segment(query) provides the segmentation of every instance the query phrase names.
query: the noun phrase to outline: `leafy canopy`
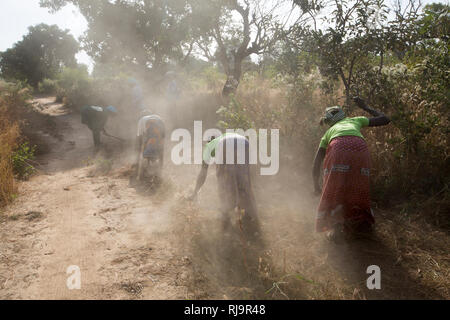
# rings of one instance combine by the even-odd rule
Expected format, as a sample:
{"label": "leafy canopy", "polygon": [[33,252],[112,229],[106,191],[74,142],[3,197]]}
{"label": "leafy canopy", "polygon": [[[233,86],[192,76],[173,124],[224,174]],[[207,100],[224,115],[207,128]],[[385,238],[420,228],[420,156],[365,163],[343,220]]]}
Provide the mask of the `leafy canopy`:
{"label": "leafy canopy", "polygon": [[25,81],[37,88],[38,83],[45,78],[52,78],[65,67],[71,67],[77,65],[75,55],[79,50],[79,45],[72,35],[70,35],[68,30],[61,30],[55,25],[50,26],[45,24],[40,24],[35,26],[29,27],[29,33],[20,41],[11,48],[0,54],[0,64],[1,76],[7,79],[12,79]]}

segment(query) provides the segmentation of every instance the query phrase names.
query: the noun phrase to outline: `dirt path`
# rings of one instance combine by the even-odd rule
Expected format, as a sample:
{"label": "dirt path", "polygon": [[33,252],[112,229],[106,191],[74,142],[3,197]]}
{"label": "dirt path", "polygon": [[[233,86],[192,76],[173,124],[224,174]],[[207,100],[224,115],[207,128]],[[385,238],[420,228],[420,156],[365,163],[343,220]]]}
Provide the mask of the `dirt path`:
{"label": "dirt path", "polygon": [[[128,185],[128,180],[118,177],[93,175],[93,170],[102,164],[93,157],[90,132],[83,127],[76,115],[67,115],[61,105],[56,105],[45,99],[40,99],[43,112],[54,115],[62,140],[47,136],[53,151],[38,160],[44,164],[41,168],[41,174],[20,185],[20,196],[8,210],[0,232],[1,263],[0,268],[0,299],[120,299],[134,298],[157,299],[187,299],[187,291],[182,280],[186,278],[186,270],[189,262],[175,246],[176,224],[171,221],[170,203],[140,195]],[[69,290],[66,284],[68,278],[67,269],[71,265],[79,267],[81,274],[81,290]]]}
{"label": "dirt path", "polygon": [[[450,241],[447,233],[408,216],[376,210],[377,228],[375,238],[338,246],[331,244],[314,231],[316,199],[311,194],[308,176],[297,168],[284,168],[277,177],[259,177],[254,184],[264,239],[263,244],[256,249],[249,246],[239,231],[237,215],[233,217],[234,231],[225,235],[220,227],[215,175],[211,171],[196,203],[183,200],[200,169],[196,166],[175,166],[166,161],[164,183],[156,193],[129,187],[130,150],[123,146],[112,148],[113,142],[105,138],[106,152],[94,155],[90,131],[80,123],[79,115],[70,113],[50,98],[36,100],[40,112],[49,114],[54,123],[50,131],[42,129],[41,135],[52,151],[38,158],[40,173],[29,181],[21,183],[19,196],[0,218],[0,299],[266,299],[400,299],[423,298],[444,299],[449,297],[450,278],[448,252]],[[382,290],[370,290],[366,287],[367,269],[371,265],[378,265],[382,271]],[[77,266],[81,273],[81,290],[70,290],[67,285],[69,266]],[[113,134],[117,124],[111,123],[109,128]]]}

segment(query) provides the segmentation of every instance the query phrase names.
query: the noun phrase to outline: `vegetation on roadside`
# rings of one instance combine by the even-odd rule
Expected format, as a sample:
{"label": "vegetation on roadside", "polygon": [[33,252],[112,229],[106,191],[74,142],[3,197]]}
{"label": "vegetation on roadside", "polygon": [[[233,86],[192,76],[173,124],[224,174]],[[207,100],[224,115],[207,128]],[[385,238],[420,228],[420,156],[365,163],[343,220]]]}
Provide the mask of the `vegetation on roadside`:
{"label": "vegetation on roadside", "polygon": [[[286,142],[296,146],[297,155],[311,161],[324,128],[319,127],[318,122],[325,107],[333,105],[343,105],[349,115],[365,115],[352,104],[350,97],[358,95],[366,99],[369,105],[387,114],[392,120],[392,124],[382,130],[365,129],[365,135],[371,150],[373,168],[372,173],[373,200],[382,206],[399,203],[407,200],[420,202],[419,198],[425,199],[438,193],[441,205],[420,213],[431,215],[440,227],[448,228],[450,166],[449,161],[450,150],[448,138],[450,114],[449,41],[450,23],[448,17],[449,7],[442,4],[427,5],[423,10],[413,4],[407,11],[393,7],[396,16],[394,20],[389,20],[385,13],[388,8],[381,3],[375,24],[368,24],[373,18],[366,6],[377,4],[372,1],[347,1],[335,8],[326,18],[328,22],[326,30],[310,26],[299,26],[280,46],[276,67],[279,71],[277,79],[265,77],[263,72],[246,86],[245,81],[227,107],[221,110],[222,121],[228,122],[230,126],[248,126],[248,118],[257,127],[279,127]],[[307,7],[308,1],[298,1],[312,14],[318,14],[320,8]]]}
{"label": "vegetation on roadside", "polygon": [[[76,64],[75,57],[80,45],[65,31],[44,25],[34,26],[23,40],[0,55],[1,76],[11,82],[0,82],[0,206],[10,203],[17,193],[16,179],[26,179],[33,173],[34,145],[22,136],[23,116],[31,92],[56,96],[57,100],[75,112],[85,105],[115,105],[119,110],[119,118],[139,116],[134,98],[136,79],[143,89],[146,107],[151,109],[164,100],[167,87],[167,72],[172,71],[182,92],[180,107],[181,126],[191,128],[194,120],[203,120],[204,128],[215,125],[222,129],[276,128],[280,130],[282,170],[296,168],[288,173],[291,179],[310,175],[312,160],[324,130],[318,123],[326,106],[342,105],[349,116],[367,115],[353,105],[351,97],[358,95],[374,108],[382,111],[392,119],[391,125],[376,129],[363,129],[372,157],[371,192],[377,216],[376,240],[360,248],[352,243],[351,253],[358,267],[369,265],[374,258],[391,266],[383,271],[383,277],[392,288],[379,294],[382,298],[417,297],[448,298],[448,232],[450,228],[450,146],[449,139],[450,103],[449,6],[439,2],[421,8],[415,0],[398,1],[394,6],[383,0],[310,1],[306,0],[267,1],[219,0],[120,1],[88,0],[41,0],[41,5],[57,11],[67,4],[74,4],[89,21],[89,27],[80,44],[96,63],[91,74],[86,66]],[[298,208],[284,208],[281,200],[265,219],[273,250],[268,254],[275,263],[262,266],[258,276],[267,281],[263,297],[338,298],[364,299],[365,270],[356,270],[357,278],[349,280],[334,268],[338,263],[330,256],[325,263],[310,220],[298,225]],[[111,159],[99,158],[87,162],[92,167],[91,176],[112,174],[113,163]],[[285,24],[278,10],[285,4],[293,20]],[[332,248],[339,255],[346,256],[345,248]],[[308,226],[301,232],[292,225]],[[184,204],[181,213],[186,216]]]}
{"label": "vegetation on roadside", "polygon": [[25,180],[29,178],[36,170],[34,166],[30,163],[34,160],[35,154],[36,146],[30,147],[28,142],[23,142],[25,143],[20,144],[12,154],[13,170],[17,178],[21,180]]}
{"label": "vegetation on roadside", "polygon": [[[167,28],[179,37],[167,40],[166,45],[159,54],[153,45],[154,34],[142,39],[132,39],[118,30],[111,30],[117,37],[101,37],[97,32],[110,24],[117,11],[113,3],[85,7],[83,1],[41,1],[42,6],[57,10],[70,2],[79,7],[82,14],[91,18],[93,22],[81,45],[95,59],[95,68],[91,76],[85,66],[75,66],[72,59],[78,47],[65,32],[43,25],[34,28],[14,50],[25,47],[28,42],[49,39],[49,44],[59,49],[66,40],[69,49],[52,51],[61,55],[52,59],[56,65],[45,65],[49,72],[40,76],[10,73],[13,69],[6,51],[2,57],[2,74],[37,84],[40,93],[56,94],[56,98],[74,110],[86,105],[114,105],[126,110],[133,107],[133,85],[129,77],[136,77],[147,96],[164,96],[164,75],[167,70],[178,70],[177,77],[187,99],[198,106],[208,105],[221,128],[279,128],[283,145],[296,145],[289,150],[309,163],[324,129],[317,125],[324,107],[337,104],[343,105],[349,115],[362,114],[351,102],[351,96],[359,95],[375,108],[381,110],[391,117],[392,124],[382,130],[367,130],[365,134],[372,151],[374,200],[384,205],[422,196],[440,195],[448,200],[449,164],[448,130],[449,126],[449,32],[448,5],[436,3],[422,7],[412,0],[403,8],[399,2],[395,7],[379,0],[355,0],[326,5],[325,1],[292,1],[292,15],[303,18],[288,26],[275,25],[280,17],[268,8],[260,8],[260,15],[253,15],[253,20],[246,21],[257,2],[215,1],[216,7],[199,8],[196,1],[185,0],[190,12],[170,1],[163,6],[181,19],[176,24],[165,12],[157,10],[158,3],[151,7],[124,5],[120,9],[129,13],[123,24],[133,26],[135,16],[147,17],[152,13],[168,21]],[[235,10],[244,20],[242,30],[239,25],[216,30],[210,23],[186,24],[192,13],[201,23],[206,12],[215,12],[214,19],[224,24]],[[231,78],[235,78],[234,88],[228,98],[216,99]],[[261,38],[252,43],[246,37],[254,31],[245,27],[255,24]],[[113,54],[105,48],[117,48],[117,40],[130,44],[128,50],[115,50]],[[260,56],[258,62],[244,59],[250,51]],[[207,52],[205,45],[218,42],[216,53]],[[61,43],[52,40],[58,33],[63,39]],[[148,55],[139,57],[142,47],[146,48]],[[39,65],[29,61],[35,68],[42,69]],[[206,54],[207,61],[197,58]],[[445,205],[438,210],[447,210]]]}
{"label": "vegetation on roadside", "polygon": [[14,166],[12,160],[12,156],[17,147],[20,136],[19,124],[15,116],[16,112],[11,109],[15,108],[16,103],[23,103],[23,90],[20,85],[11,85],[4,82],[0,81],[0,182],[0,206],[2,206],[9,203],[12,199],[17,190],[14,175]]}

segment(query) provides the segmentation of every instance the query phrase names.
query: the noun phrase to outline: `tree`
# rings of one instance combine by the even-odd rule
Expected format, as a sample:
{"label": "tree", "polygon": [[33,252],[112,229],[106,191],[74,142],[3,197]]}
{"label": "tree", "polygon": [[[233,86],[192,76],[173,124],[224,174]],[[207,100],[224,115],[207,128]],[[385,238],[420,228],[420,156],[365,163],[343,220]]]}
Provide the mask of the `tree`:
{"label": "tree", "polygon": [[0,53],[0,64],[1,76],[7,79],[13,79],[26,81],[34,87],[37,87],[38,83],[45,78],[52,78],[65,67],[72,67],[77,65],[75,55],[79,50],[79,44],[67,30],[61,30],[55,25],[50,26],[45,24],[40,24],[36,26],[29,27],[29,33],[23,37],[23,39],[12,47],[4,52]]}
{"label": "tree", "polygon": [[407,4],[402,6],[402,2],[397,0],[394,8],[395,20],[391,22],[390,32],[392,36],[391,41],[391,48],[399,59],[403,59],[406,53],[410,51],[414,51],[426,49],[429,45],[433,46],[437,41],[448,42],[450,29],[449,9],[449,5],[445,5],[440,3],[436,3],[427,5],[421,10],[421,3],[413,0],[409,0]]}
{"label": "tree", "polygon": [[[286,25],[292,22],[293,7],[287,12],[282,12],[283,4],[290,4],[287,0],[264,1],[260,0],[139,0],[131,1],[117,0],[113,1],[103,0],[41,0],[41,5],[56,11],[70,3],[76,5],[88,21],[89,28],[82,41],[85,49],[96,62],[101,63],[125,64],[137,70],[151,71],[159,75],[164,74],[170,64],[177,64],[183,66],[194,51],[213,61],[219,62],[227,76],[227,83],[224,89],[225,94],[236,90],[242,74],[242,62],[251,55],[264,53],[287,32]],[[238,15],[240,22],[235,21]]]}
{"label": "tree", "polygon": [[423,18],[419,22],[420,27],[420,32],[428,36],[428,38],[439,39],[445,41],[449,41],[450,33],[450,5],[446,5],[441,3],[434,3],[424,6],[424,14]]}
{"label": "tree", "polygon": [[[296,29],[286,41],[287,53],[298,52],[306,52],[308,60],[318,67],[322,75],[330,79],[340,79],[345,89],[346,102],[349,106],[351,95],[358,94],[362,87],[367,85],[364,76],[372,72],[374,64],[378,64],[377,73],[381,74],[387,59],[402,61],[406,55],[418,50],[423,50],[437,41],[443,42],[448,41],[448,5],[434,4],[425,7],[425,11],[421,12],[421,1],[411,0],[406,1],[396,0],[392,7],[387,7],[384,0],[292,0],[305,12],[311,16],[313,23],[306,25],[298,25]],[[317,22],[320,18],[324,22],[320,28]],[[389,18],[389,12],[394,14]]]}
{"label": "tree", "polygon": [[269,2],[258,0],[212,0],[210,1],[190,1],[194,14],[201,23],[204,32],[196,44],[203,55],[211,61],[218,61],[222,66],[227,76],[226,84],[223,89],[223,95],[228,95],[236,91],[242,75],[242,66],[245,59],[254,54],[259,55],[269,52],[274,45],[291,31],[291,26],[301,22],[303,14],[299,14],[294,20],[294,7],[286,6],[287,1],[278,0]]}
{"label": "tree", "polygon": [[183,62],[189,55],[192,49],[192,22],[187,0],[142,0],[130,1],[118,0],[114,1],[102,0],[41,0],[40,5],[54,11],[58,10],[68,4],[76,5],[88,22],[88,30],[82,38],[83,49],[92,57],[97,64],[107,64],[121,67],[138,72],[150,72],[159,76],[166,72],[170,64]]}
{"label": "tree", "polygon": [[[380,71],[383,65],[387,35],[385,23],[387,18],[387,9],[382,0],[372,0],[332,1],[325,6],[325,1],[293,0],[297,4],[313,18],[313,25],[299,26],[290,41],[292,46],[297,47],[299,51],[306,51],[315,58],[315,64],[319,67],[321,74],[331,79],[340,79],[344,85],[346,101],[349,105],[351,96],[355,92],[355,69],[365,65],[361,63],[370,56],[379,57]],[[326,28],[319,28],[316,22],[320,14],[324,8],[331,11],[321,18]],[[365,66],[372,68],[367,63]]]}

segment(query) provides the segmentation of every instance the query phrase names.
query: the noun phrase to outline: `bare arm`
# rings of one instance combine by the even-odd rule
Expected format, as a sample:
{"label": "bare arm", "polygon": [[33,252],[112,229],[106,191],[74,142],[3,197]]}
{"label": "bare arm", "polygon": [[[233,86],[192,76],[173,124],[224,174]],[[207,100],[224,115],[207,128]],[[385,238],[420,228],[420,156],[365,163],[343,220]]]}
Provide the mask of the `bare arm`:
{"label": "bare arm", "polygon": [[314,185],[314,189],[316,193],[320,193],[321,191],[319,184],[320,168],[325,157],[326,151],[326,149],[319,147],[316,154],[314,161],[313,169],[312,174]]}
{"label": "bare arm", "polygon": [[160,152],[159,157],[160,162],[159,163],[160,168],[164,167],[163,166],[164,158],[164,146],[163,146]]}
{"label": "bare arm", "polygon": [[135,145],[136,161],[136,165],[138,165],[141,154],[140,151],[141,153],[142,138],[141,136],[137,136],[135,141]]}
{"label": "bare arm", "polygon": [[190,198],[192,199],[190,200],[195,199],[195,198],[200,189],[204,184],[206,180],[208,168],[208,164],[204,162],[203,162],[201,170],[197,179],[196,186],[193,194]]}
{"label": "bare arm", "polygon": [[358,97],[354,97],[353,99],[354,101],[358,106],[359,107],[367,112],[373,116],[373,118],[369,118],[369,126],[372,127],[379,126],[383,126],[389,124],[391,120],[385,115],[382,113],[376,110],[372,109],[368,106],[367,105],[364,100]]}
{"label": "bare arm", "polygon": [[160,152],[160,165],[161,169],[163,167],[164,153],[165,134],[165,126],[163,122],[161,120],[160,126],[161,124],[161,134],[162,144]]}

